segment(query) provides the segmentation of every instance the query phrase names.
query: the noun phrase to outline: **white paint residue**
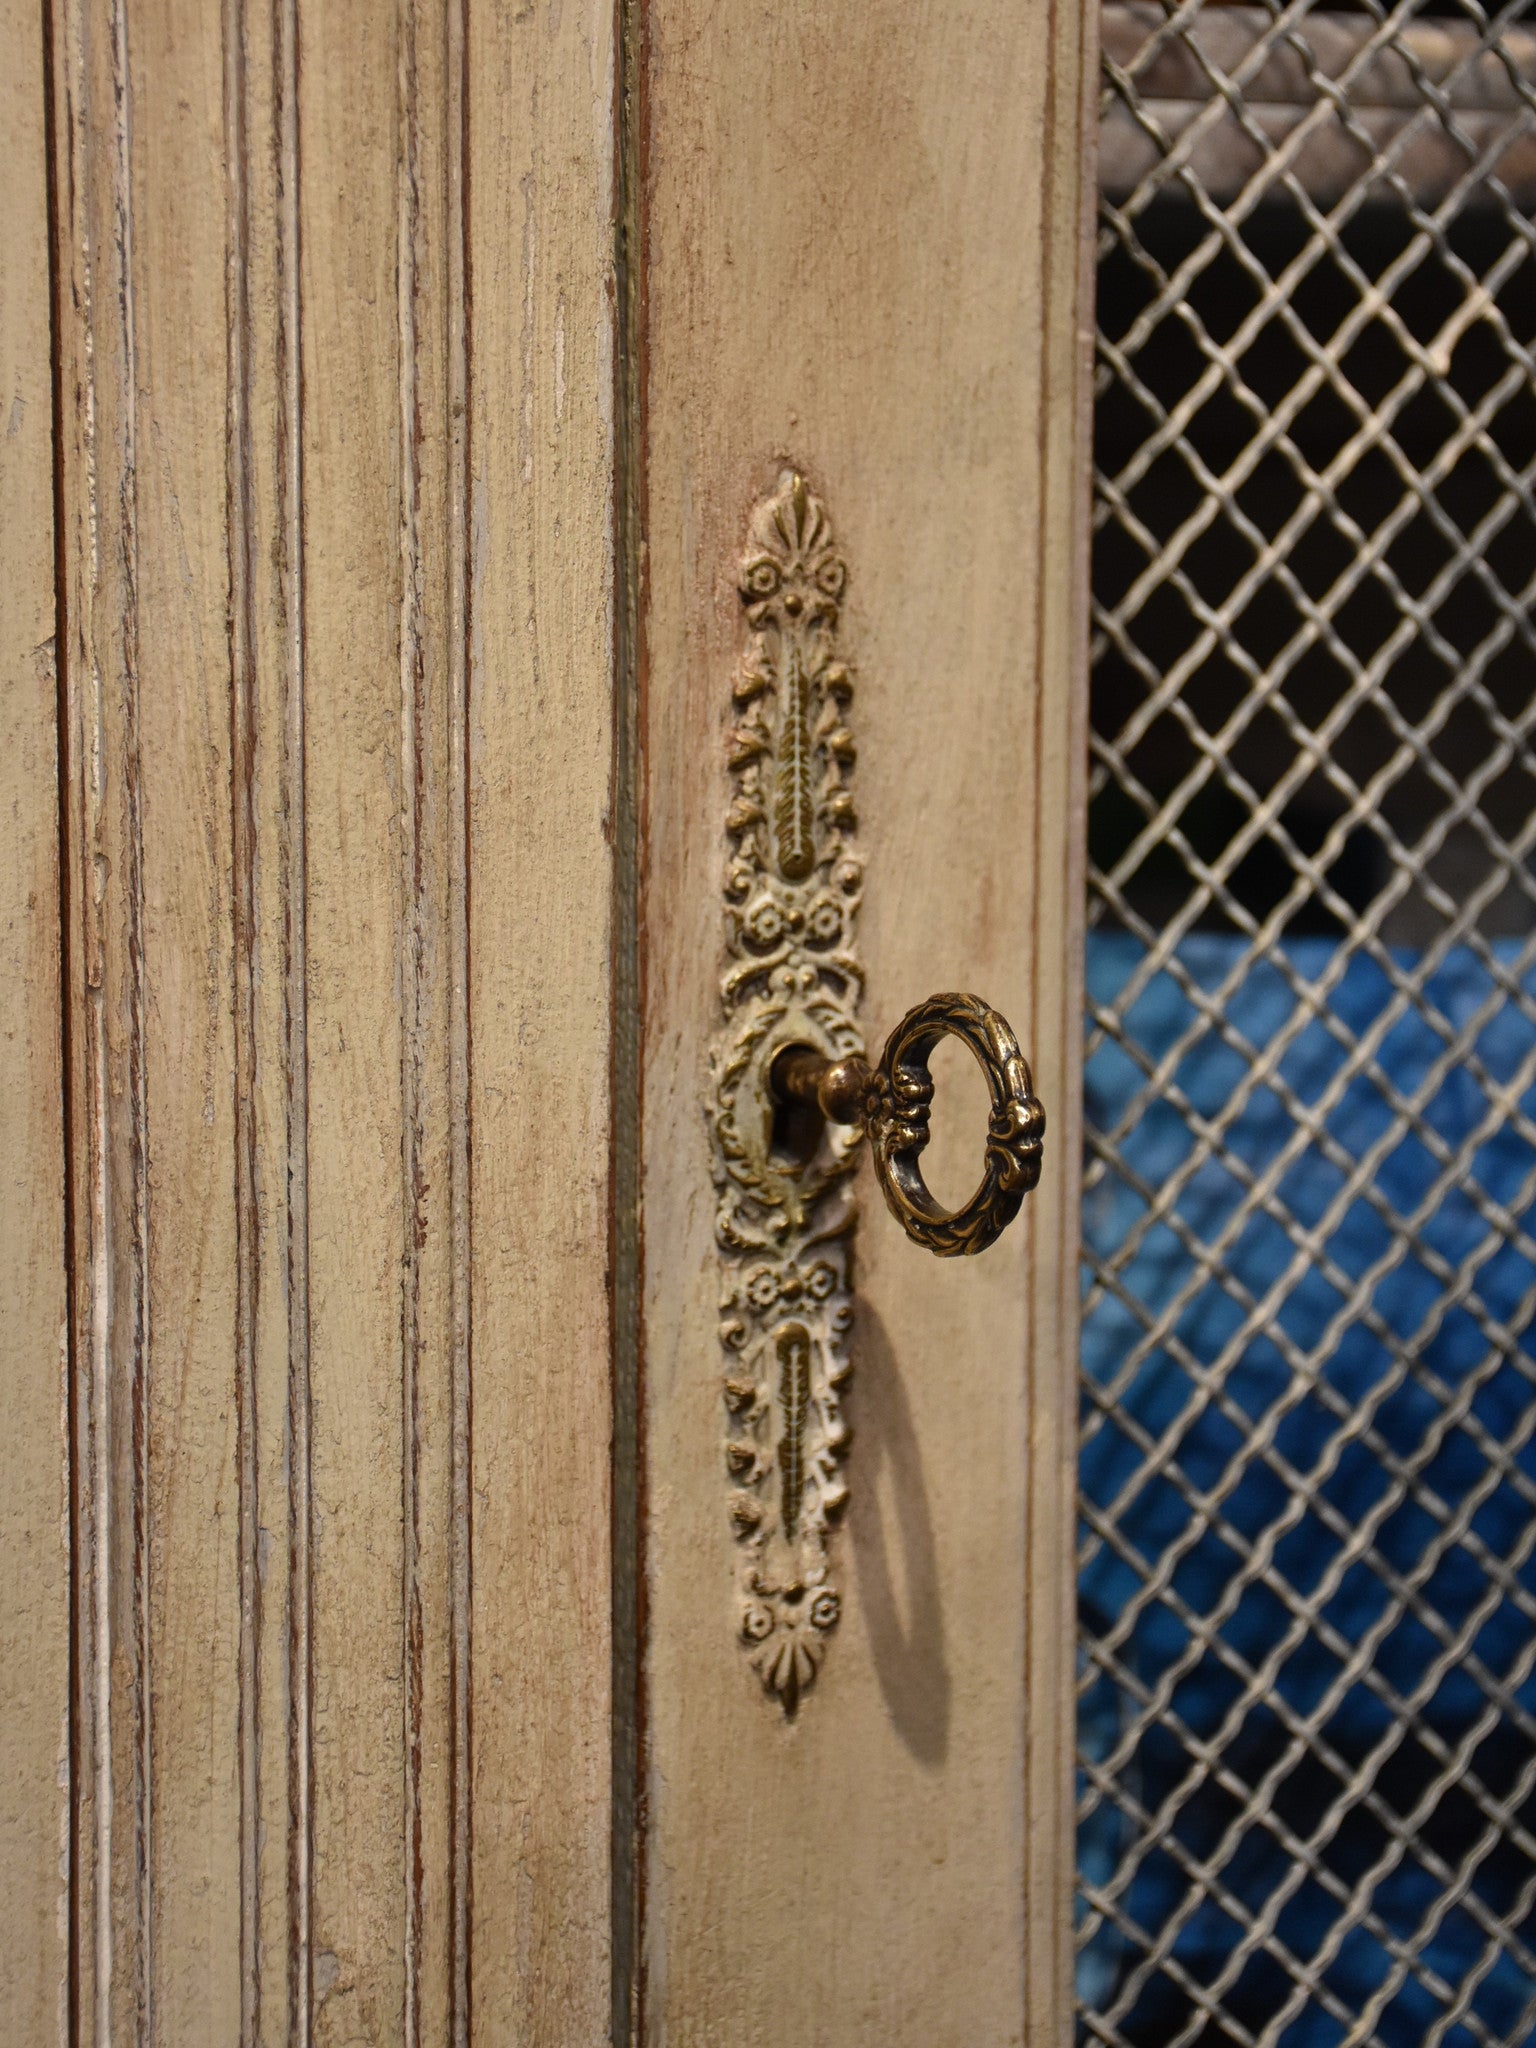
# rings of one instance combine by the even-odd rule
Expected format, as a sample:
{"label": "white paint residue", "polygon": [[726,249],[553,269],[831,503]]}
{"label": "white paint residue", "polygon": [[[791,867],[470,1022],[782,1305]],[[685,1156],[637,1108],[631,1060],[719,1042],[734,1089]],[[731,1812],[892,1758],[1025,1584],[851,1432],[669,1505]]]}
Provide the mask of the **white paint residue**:
{"label": "white paint residue", "polygon": [[521,473],[524,484],[531,484],[533,476],[534,395],[533,364],[533,345],[535,314],[535,284],[537,264],[537,240],[533,177],[530,172],[522,181],[525,216],[523,245],[524,301],[521,347],[522,393],[522,448]]}
{"label": "white paint residue", "polygon": [[483,610],[482,597],[488,550],[489,500],[484,478],[476,476],[472,486],[470,553],[471,579],[470,602],[470,667],[469,684],[472,712],[483,674]]}
{"label": "white paint residue", "polygon": [[566,380],[565,363],[566,341],[566,302],[563,290],[557,297],[554,352],[554,378],[555,418],[557,426],[562,422],[566,404]]}

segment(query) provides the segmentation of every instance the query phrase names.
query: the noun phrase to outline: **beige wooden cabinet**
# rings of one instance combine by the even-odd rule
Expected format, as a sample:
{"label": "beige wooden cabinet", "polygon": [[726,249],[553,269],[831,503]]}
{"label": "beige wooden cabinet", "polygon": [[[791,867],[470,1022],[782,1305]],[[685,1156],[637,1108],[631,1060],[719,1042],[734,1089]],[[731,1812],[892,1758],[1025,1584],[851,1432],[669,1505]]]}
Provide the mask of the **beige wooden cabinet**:
{"label": "beige wooden cabinet", "polygon": [[[5,248],[0,274],[4,1160],[0,1858],[3,2037],[21,2044],[361,2043],[992,2048],[1065,2039],[1079,910],[1088,12],[1067,0],[805,5],[805,0],[439,0],[4,0]],[[740,1604],[749,1432],[722,1398],[722,1290],[748,1284],[718,1232],[718,1088],[741,825],[752,517],[798,471],[836,550],[836,683],[811,675],[816,749],[843,718],[841,831],[860,868],[858,1021],[870,1046],[931,990],[980,989],[1018,1028],[1050,1120],[1042,1184],[985,1257],[937,1260],[907,1242],[860,1168],[840,1484],[813,1680],[786,1702]],[[978,1097],[939,1064],[935,1186],[975,1173]]]}

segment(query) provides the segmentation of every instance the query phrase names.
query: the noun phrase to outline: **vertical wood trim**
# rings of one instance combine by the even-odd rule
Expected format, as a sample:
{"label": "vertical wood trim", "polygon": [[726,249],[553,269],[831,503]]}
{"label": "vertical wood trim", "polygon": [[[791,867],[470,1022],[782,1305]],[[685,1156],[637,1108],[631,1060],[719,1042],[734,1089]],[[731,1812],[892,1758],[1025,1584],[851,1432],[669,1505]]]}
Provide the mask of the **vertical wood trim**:
{"label": "vertical wood trim", "polygon": [[464,1491],[458,1420],[464,1397],[463,1161],[467,1156],[466,1048],[459,1045],[466,870],[462,778],[456,760],[463,737],[462,538],[454,529],[463,503],[462,418],[454,415],[455,384],[462,382],[462,218],[455,201],[463,134],[455,70],[463,55],[448,6],[401,0],[398,25],[398,249],[400,505],[400,734],[402,770],[401,1043],[403,1506],[405,2040],[448,2042],[462,2006],[454,1921],[461,1887],[455,1866],[462,1813],[457,1771],[461,1613],[455,1503]]}
{"label": "vertical wood trim", "polygon": [[258,1204],[257,833],[256,800],[257,751],[253,553],[255,548],[251,434],[253,343],[249,286],[252,249],[245,65],[247,24],[243,0],[226,0],[223,8],[224,138],[226,173],[226,516],[229,592],[228,606],[234,1024],[235,1282],[234,1387],[236,1425],[238,1640],[239,1912],[240,2048],[253,2048],[260,2029],[261,1965],[258,1912],[260,1803],[259,1787],[261,1590],[260,1585],[257,1412],[261,1219]]}
{"label": "vertical wood trim", "polygon": [[471,274],[467,193],[469,150],[468,39],[464,0],[445,0],[448,545],[447,630],[447,829],[449,837],[448,1028],[451,1405],[449,1727],[449,1970],[448,2039],[451,2048],[469,2048],[472,2023],[473,1690],[472,1401],[473,1377],[472,1045],[470,999],[471,823],[468,769],[471,622],[469,528],[473,452],[470,404]]}
{"label": "vertical wood trim", "polygon": [[11,2039],[62,2048],[69,2031],[68,1891],[70,1647],[64,1137],[61,1091],[60,863],[56,653],[53,398],[44,20],[30,0],[5,0],[0,9],[0,130],[8,140],[2,173],[7,248],[0,283],[0,676],[0,1063],[6,1078],[0,1097],[0,1378],[7,1406],[0,1441],[0,1542],[10,1566],[0,1584],[0,1666],[5,1672],[5,1710],[0,1720],[0,1891],[6,1933],[0,1948],[0,2011]]}
{"label": "vertical wood trim", "polygon": [[412,0],[401,0],[398,14],[397,275],[400,485],[400,687],[402,916],[400,921],[402,1026],[400,1079],[402,1198],[401,1272],[403,1721],[404,2043],[413,2048],[421,2042],[424,1903],[422,1764],[424,1662],[420,1476],[422,1421],[422,1256],[431,1220],[425,1189],[423,1099],[430,1024],[424,955],[428,901],[426,801],[430,767],[425,678],[419,446],[423,430],[416,337],[421,166],[416,43],[417,10]]}
{"label": "vertical wood trim", "polygon": [[[121,270],[117,280],[122,324],[122,427],[119,499],[124,580],[121,625],[123,715],[121,768],[126,816],[126,888],[125,921],[128,1132],[124,1168],[131,1188],[122,1210],[128,1237],[126,1269],[112,1249],[113,1282],[125,1295],[130,1415],[124,1431],[129,1472],[124,1509],[131,1616],[121,1634],[132,1645],[124,1777],[130,1782],[128,1842],[118,1839],[135,1901],[131,1917],[137,2025],[145,2042],[154,2038],[153,1968],[151,1651],[147,1466],[150,1434],[149,1141],[145,1029],[145,923],[139,629],[138,379],[131,131],[132,102],[126,0],[114,0],[111,8],[115,235]],[[105,1326],[94,1331],[98,1413],[98,1508],[111,1502],[111,1468],[119,1464],[106,1415],[113,1397],[108,1375],[117,1367]],[[96,1066],[99,1153],[92,1159],[92,1185],[100,1190],[102,1243],[110,1246],[116,1219],[108,1209],[111,1172],[108,1098],[114,1084],[103,1060]],[[109,1721],[121,1688],[118,1648],[108,1624],[98,1632],[97,1655],[110,1645],[110,1665],[97,1664],[97,1688]],[[98,1600],[111,1600],[111,1536],[104,1565],[98,1551]],[[98,1057],[107,1051],[104,1033],[97,1039]],[[92,733],[94,752],[103,737],[99,727]]]}
{"label": "vertical wood trim", "polygon": [[468,8],[466,230],[469,259],[469,679],[467,790],[472,878],[467,966],[472,1045],[473,1347],[473,2038],[517,2048],[590,2048],[608,2035],[611,2015],[613,1418],[609,1249],[614,852],[614,191],[615,8]]}
{"label": "vertical wood trim", "polygon": [[[113,1249],[114,1284],[126,1295],[130,1415],[125,1431],[129,1475],[125,1511],[131,1617],[121,1634],[132,1644],[124,1747],[129,1750],[129,1839],[118,1850],[131,1858],[133,1973],[137,2025],[145,2042],[154,2039],[152,1707],[148,1463],[150,1439],[149,1128],[145,1034],[145,934],[143,778],[139,652],[139,371],[136,325],[135,222],[131,150],[132,92],[126,0],[113,0],[111,11],[115,223],[122,339],[120,520],[124,580],[120,629],[123,712],[121,768],[126,816],[126,889],[125,920],[128,1133],[124,1168],[131,1188],[122,1210],[128,1236],[126,1272]],[[94,1332],[99,1383],[98,1504],[111,1502],[110,1467],[119,1463],[105,1416],[112,1400],[110,1341],[104,1326]],[[100,1189],[102,1242],[110,1246],[116,1219],[107,1209],[111,1174],[108,1096],[114,1084],[103,1064],[92,1068],[98,1083],[99,1153],[92,1161],[92,1183]],[[97,1664],[98,1699],[105,1690],[108,1721],[121,1691],[119,1659],[109,1626],[98,1633],[97,1656],[110,1643],[110,1669]],[[98,1555],[98,1599],[111,1599],[112,1558]],[[93,731],[93,753],[103,734]]]}
{"label": "vertical wood trim", "polygon": [[240,1922],[254,1873],[240,1852],[252,1790],[249,1602],[256,1546],[249,1457],[251,1261],[237,1247],[251,1216],[235,1139],[247,1134],[250,1008],[237,1020],[231,868],[250,879],[249,814],[231,810],[245,767],[236,757],[250,618],[237,587],[245,542],[225,529],[240,497],[241,429],[229,393],[231,211],[225,21],[121,4],[104,11],[62,0],[52,13],[64,768],[74,1297],[71,1315],[75,1569],[74,1997],[79,2038],[117,2043],[238,2028],[250,1947]]}
{"label": "vertical wood trim", "polygon": [[298,0],[232,0],[238,11],[238,65],[242,103],[235,129],[242,146],[245,210],[241,292],[245,313],[245,470],[250,632],[252,862],[250,952],[252,1056],[254,1395],[249,1431],[255,1470],[255,1647],[247,1683],[256,1722],[253,1976],[242,2019],[248,2041],[270,2048],[307,2048],[312,2036],[312,1566],[314,1531],[309,1335],[307,832],[306,828],[302,306],[299,263]]}
{"label": "vertical wood trim", "polygon": [[292,0],[226,0],[226,146],[237,162],[243,203],[228,235],[239,355],[231,367],[230,413],[243,424],[231,496],[232,622],[244,594],[244,715],[238,702],[241,662],[232,688],[235,866],[236,1027],[250,1047],[236,1062],[243,1130],[236,1172],[248,1176],[248,1205],[242,1189],[237,1278],[251,1304],[240,1364],[248,1402],[236,1458],[243,1499],[241,1572],[251,1594],[241,1648],[242,2048],[298,2048],[310,2040],[309,1941],[311,1659],[309,1653],[312,1516],[309,1471],[305,786],[298,205],[296,8]]}
{"label": "vertical wood trim", "polygon": [[1026,1651],[1028,1840],[1025,1869],[1026,2039],[1030,2048],[1069,2048],[1073,2035],[1076,1682],[1076,1496],[1082,1128],[1083,965],[1086,898],[1087,723],[1094,269],[1099,9],[1051,0],[1040,337],[1042,376],[1039,453],[1042,501],[1060,512],[1039,522],[1036,736],[1032,808],[1037,886],[1031,1032],[1037,1081],[1052,1106],[1047,1171],[1031,1205],[1028,1520],[1030,1595]]}
{"label": "vertical wood trim", "polygon": [[609,1072],[613,1122],[609,1202],[613,1440],[612,1623],[613,1656],[611,2048],[629,2048],[645,2039],[645,1989],[641,1942],[644,1914],[645,1633],[643,1363],[642,1288],[644,1233],[640,1164],[643,984],[641,737],[643,729],[645,582],[644,292],[645,16],[640,0],[617,0],[615,70],[615,228],[614,551],[616,586],[613,703],[613,1018]]}
{"label": "vertical wood trim", "polygon": [[285,1654],[287,1750],[286,1906],[288,2027],[292,2048],[310,2048],[313,2010],[314,1719],[313,1590],[313,1413],[311,1371],[308,1048],[308,881],[302,279],[298,59],[298,0],[276,0],[275,135],[277,184],[276,500],[279,538],[280,757],[281,819],[278,884],[282,909],[284,1156],[286,1171],[286,1450],[284,1474],[287,1509],[288,1588]]}
{"label": "vertical wood trim", "polygon": [[72,1862],[76,2026],[97,2047],[145,2039],[150,2023],[144,1469],[148,1353],[143,1016],[142,841],[137,750],[135,393],[126,26],[121,3],[103,15],[75,0],[60,0],[51,12],[56,210],[55,330],[61,393],[58,458],[61,498],[61,643],[71,1067],[68,1145],[72,1200],[70,1349],[73,1421],[73,1594],[75,1664]]}
{"label": "vertical wood trim", "polygon": [[313,1711],[312,2028],[317,2044],[403,2039],[406,1985],[402,1800],[406,1784],[404,1625],[406,1542],[402,1487],[408,1428],[401,1371],[402,1253],[410,1208],[402,1178],[401,1082],[409,995],[404,989],[402,862],[411,804],[403,770],[401,720],[399,192],[399,10],[348,0],[300,10],[298,67],[304,374],[302,419],[305,610],[306,954],[309,1149]]}

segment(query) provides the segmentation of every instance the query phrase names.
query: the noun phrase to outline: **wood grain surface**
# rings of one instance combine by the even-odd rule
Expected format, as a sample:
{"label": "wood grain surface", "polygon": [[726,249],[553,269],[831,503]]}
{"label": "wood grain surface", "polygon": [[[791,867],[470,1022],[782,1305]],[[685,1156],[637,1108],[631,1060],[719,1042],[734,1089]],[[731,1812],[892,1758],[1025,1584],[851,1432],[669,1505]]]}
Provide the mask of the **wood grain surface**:
{"label": "wood grain surface", "polygon": [[[1061,966],[1074,900],[1084,512],[1079,455],[1085,20],[1070,8],[817,9],[683,1],[643,12],[648,179],[644,190],[645,768],[644,1244],[648,1603],[644,2039],[674,2047],[1059,2041],[1066,2021],[1063,1806],[1070,1744],[1067,1459],[1073,1291],[1066,1271],[1077,1137],[1071,976]],[[854,667],[866,1026],[875,1046],[910,1005],[938,989],[976,989],[1023,1027],[1051,1122],[1045,1175],[1021,1226],[980,1259],[941,1262],[907,1244],[862,1175],[842,1621],[814,1692],[791,1723],[760,1693],[734,1637],[720,1422],[709,1158],[700,1104],[719,1004],[726,726],[742,627],[734,577],[749,508],[792,461],[824,499],[849,567],[840,643]]]}
{"label": "wood grain surface", "polygon": [[52,400],[43,25],[37,8],[6,0],[0,7],[0,124],[7,139],[5,258],[0,267],[0,746],[0,1370],[6,1413],[0,1436],[0,1539],[7,1565],[0,1586],[0,1898],[7,1935],[0,1945],[0,2012],[11,2039],[45,2048],[68,2041],[69,1593],[64,1164],[59,926],[59,831],[55,633]]}
{"label": "wood grain surface", "polygon": [[[10,1236],[6,1327],[24,1423],[7,1511],[38,1563],[3,1625],[30,1658],[14,1732],[15,1897],[40,1931],[17,1990],[74,2041],[589,2042],[605,2033],[610,2002],[610,1317],[608,1284],[613,510],[613,32],[602,21],[413,5],[61,0],[51,11],[52,120],[36,26],[4,18],[21,162],[10,170],[23,266],[4,306],[13,431],[6,445],[7,651],[14,1024],[26,1047],[13,1156],[26,1167],[31,1237]],[[61,1336],[65,1274],[54,692],[50,314],[58,383],[70,1084],[72,1441],[65,1459]],[[70,1614],[76,1623],[72,1785],[65,1746]],[[52,308],[45,193],[56,209]]]}
{"label": "wood grain surface", "polygon": [[[1060,2042],[1067,2019],[1070,1533],[1083,619],[1082,213],[1090,17],[1063,5],[809,9],[787,0],[495,6],[476,0],[50,0],[41,13],[0,0],[8,246],[0,280],[4,946],[3,1530],[0,1886],[11,1914],[0,1989],[18,2043],[548,2048]],[[864,1186],[845,1620],[819,1686],[792,1727],[761,1694],[734,1641],[719,1437],[711,1191],[701,1103],[720,961],[725,719],[740,630],[733,569],[749,505],[792,459],[824,495],[849,563],[871,1036],[934,988],[976,986],[1020,1026],[1052,1119],[1045,1178],[1020,1228],[983,1261],[942,1264],[910,1249]]]}
{"label": "wood grain surface", "polygon": [[580,2045],[606,2040],[609,2014],[611,1549],[610,1112],[613,745],[613,31],[607,7],[475,8],[468,25],[468,251],[472,267],[470,419],[470,783],[474,1390],[473,1460],[474,2032],[476,2041]]}

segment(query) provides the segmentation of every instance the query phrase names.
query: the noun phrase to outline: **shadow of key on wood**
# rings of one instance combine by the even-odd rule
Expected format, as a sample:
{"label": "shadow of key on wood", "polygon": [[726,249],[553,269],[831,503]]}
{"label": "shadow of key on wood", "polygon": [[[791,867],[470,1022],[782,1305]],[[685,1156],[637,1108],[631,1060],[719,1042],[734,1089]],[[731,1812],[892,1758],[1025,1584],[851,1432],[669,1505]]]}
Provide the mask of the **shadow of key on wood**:
{"label": "shadow of key on wood", "polygon": [[[858,1480],[852,1491],[848,1531],[879,1685],[896,1731],[913,1757],[927,1767],[940,1767],[947,1755],[951,1685],[946,1659],[935,1541],[918,1443],[893,1347],[880,1319],[865,1302],[859,1302],[853,1340],[855,1364],[851,1401],[857,1434]],[[899,1561],[893,1573],[893,1544],[899,1547]]]}

